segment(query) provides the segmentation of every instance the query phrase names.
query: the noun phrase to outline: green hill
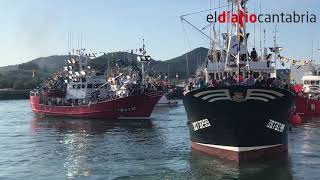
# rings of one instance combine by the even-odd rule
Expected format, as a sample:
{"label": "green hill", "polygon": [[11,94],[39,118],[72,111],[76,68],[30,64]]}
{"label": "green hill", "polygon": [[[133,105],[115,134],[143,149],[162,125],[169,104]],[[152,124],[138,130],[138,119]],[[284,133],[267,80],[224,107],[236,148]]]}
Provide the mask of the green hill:
{"label": "green hill", "polygon": [[189,76],[194,75],[195,75],[196,69],[203,64],[205,59],[207,55],[208,49],[201,47],[200,47],[178,57],[173,58],[169,60],[163,61],[155,61],[150,63],[150,65],[151,69],[152,69],[158,73],[161,73],[168,74],[169,71],[169,78],[174,78],[177,72],[180,76],[180,78],[187,78],[188,70],[187,65],[187,61],[188,59],[189,75]]}
{"label": "green hill", "polygon": [[[55,56],[43,57],[38,58],[22,64],[0,67],[0,88],[28,89],[33,88],[40,83],[45,79],[63,67],[68,56],[67,55]],[[151,74],[156,75],[161,74],[165,74],[169,73],[169,78],[174,78],[176,73],[179,73],[180,77],[184,79],[187,78],[188,71],[187,68],[186,58],[188,59],[189,71],[189,75],[195,74],[197,67],[203,63],[207,54],[208,49],[200,47],[178,57],[163,61],[157,60],[152,60],[147,66],[147,71]],[[110,67],[115,67],[117,63],[118,65],[121,64],[127,65],[131,63],[136,61],[138,55],[125,52],[112,52],[114,53],[109,53],[89,61],[89,65],[90,65],[96,69],[103,71],[107,69],[109,64]],[[36,71],[35,78],[32,78],[33,69]]]}

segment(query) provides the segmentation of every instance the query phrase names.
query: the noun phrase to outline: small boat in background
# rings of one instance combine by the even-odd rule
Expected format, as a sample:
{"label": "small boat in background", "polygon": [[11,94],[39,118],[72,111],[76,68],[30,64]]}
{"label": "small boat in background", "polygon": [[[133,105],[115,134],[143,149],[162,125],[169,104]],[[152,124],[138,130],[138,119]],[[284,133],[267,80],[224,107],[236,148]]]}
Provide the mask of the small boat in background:
{"label": "small boat in background", "polygon": [[173,107],[178,105],[178,101],[174,100],[169,100],[167,96],[169,95],[167,93],[163,95],[158,102],[156,106],[159,107]]}
{"label": "small boat in background", "polygon": [[296,110],[295,112],[299,115],[303,117],[307,117],[320,116],[320,81],[319,70],[314,70],[313,72],[309,72],[305,75],[302,78],[302,85],[300,84],[293,85],[292,89],[296,94]]}

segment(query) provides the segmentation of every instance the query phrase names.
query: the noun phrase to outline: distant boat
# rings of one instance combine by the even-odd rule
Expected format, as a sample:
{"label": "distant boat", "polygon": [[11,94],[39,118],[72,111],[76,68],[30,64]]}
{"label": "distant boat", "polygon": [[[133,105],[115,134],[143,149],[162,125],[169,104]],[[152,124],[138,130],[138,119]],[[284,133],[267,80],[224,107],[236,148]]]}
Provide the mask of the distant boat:
{"label": "distant boat", "polygon": [[178,101],[174,100],[170,100],[167,98],[167,94],[164,94],[160,99],[156,105],[156,106],[161,107],[173,107],[178,105]]}
{"label": "distant boat", "polygon": [[296,92],[296,113],[303,117],[309,117],[320,116],[320,73],[319,69],[314,69],[312,73],[312,71],[310,71],[304,75],[301,79],[302,80],[302,84],[297,84],[293,85],[293,91]]}

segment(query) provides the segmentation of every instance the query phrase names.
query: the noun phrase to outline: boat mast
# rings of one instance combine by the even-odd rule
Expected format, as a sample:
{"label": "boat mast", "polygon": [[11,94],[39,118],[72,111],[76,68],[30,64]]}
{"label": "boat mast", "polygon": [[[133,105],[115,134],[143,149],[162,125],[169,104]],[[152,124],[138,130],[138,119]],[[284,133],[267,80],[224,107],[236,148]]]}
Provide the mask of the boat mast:
{"label": "boat mast", "polygon": [[[236,63],[237,63],[238,78],[237,79],[239,84],[240,80],[240,58],[241,42],[240,26],[240,20],[241,22],[240,18],[238,23],[236,23],[236,30],[238,38],[238,42],[237,57]],[[237,0],[237,8],[236,8],[239,14],[240,8],[240,0]],[[244,35],[245,37],[245,34]]]}
{"label": "boat mast", "polygon": [[[254,27],[253,31],[254,33],[254,45],[253,45],[255,49],[256,47],[256,23],[253,23]],[[256,14],[255,9],[254,7],[254,14]]]}
{"label": "boat mast", "polygon": [[168,64],[167,71],[167,76],[169,81],[170,77],[170,63],[168,62],[167,66]]}
{"label": "boat mast", "polygon": [[[247,24],[246,20],[243,20],[243,38],[245,45],[246,57],[245,55],[246,59],[246,63],[248,64],[246,64],[249,71],[250,71],[250,65],[249,61],[248,48],[247,36],[246,29],[246,22]],[[248,1],[244,1],[243,8],[242,6],[244,13],[245,14],[247,10],[246,9],[246,2]],[[255,26],[254,27],[255,29]],[[254,35],[255,37],[255,34]],[[255,45],[255,42],[254,43]],[[240,72],[240,69],[239,70]]]}
{"label": "boat mast", "polygon": [[[264,55],[262,47],[262,23],[259,23],[259,27],[260,33],[259,32],[260,38],[260,43],[259,41],[260,45],[260,55],[262,62],[264,59]],[[260,14],[262,13],[261,10],[262,12],[261,7],[261,0],[260,1]]]}
{"label": "boat mast", "polygon": [[[144,63],[142,60],[142,81],[144,79],[145,75]],[[142,54],[144,57],[146,53],[145,49],[144,38],[143,40],[143,45],[142,50]]]}
{"label": "boat mast", "polygon": [[[227,39],[228,37],[227,46],[227,50],[225,62],[225,70],[226,72],[227,68],[228,61],[230,57],[231,40],[232,36],[231,33],[232,35],[232,30],[233,30],[232,26],[232,22],[230,22],[231,27],[229,29],[229,23],[227,23]],[[233,14],[233,2],[231,5],[231,12],[229,13]],[[230,10],[230,4],[228,0],[228,13]]]}
{"label": "boat mast", "polygon": [[151,57],[148,55],[146,55],[147,53],[145,49],[145,45],[144,40],[143,38],[143,44],[142,48],[139,49],[139,50],[141,54],[142,55],[138,55],[137,58],[137,60],[141,62],[142,66],[141,73],[141,77],[142,75],[141,79],[143,82],[145,75],[145,67],[144,67],[146,62],[150,62],[151,61]]}
{"label": "boat mast", "polygon": [[320,48],[318,49],[317,49],[319,53],[319,63],[320,61]]}
{"label": "boat mast", "polygon": [[277,65],[277,54],[278,50],[277,43],[277,35],[278,29],[277,31],[277,26],[276,24],[274,31],[274,47],[273,52],[274,50],[274,64],[275,62],[274,69],[274,77],[277,77],[277,71],[276,73]]}
{"label": "boat mast", "polygon": [[[221,25],[219,22],[218,32],[218,36],[219,40],[218,38],[219,42],[220,44],[221,42],[221,36],[220,38],[221,34]],[[221,12],[221,0],[219,0],[219,15]]]}
{"label": "boat mast", "polygon": [[265,60],[267,54],[266,49],[266,31],[264,28],[263,32],[264,36],[264,40],[262,41],[264,41],[263,52],[263,60]]}
{"label": "boat mast", "polygon": [[187,70],[187,74],[188,78],[187,76],[188,79],[190,74],[189,72],[189,68],[188,57],[188,53],[186,53],[186,62]]}

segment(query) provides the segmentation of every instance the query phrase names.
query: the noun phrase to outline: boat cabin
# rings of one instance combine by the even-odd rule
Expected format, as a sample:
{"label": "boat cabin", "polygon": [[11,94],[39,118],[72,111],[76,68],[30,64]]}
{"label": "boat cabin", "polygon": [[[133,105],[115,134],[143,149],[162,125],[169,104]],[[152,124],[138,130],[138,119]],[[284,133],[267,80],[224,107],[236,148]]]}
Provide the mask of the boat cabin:
{"label": "boat cabin", "polygon": [[306,75],[302,77],[303,85],[303,91],[304,93],[313,94],[320,94],[320,76],[314,75]]}
{"label": "boat cabin", "polygon": [[[66,99],[89,99],[93,97],[98,98],[98,97],[103,98],[107,97],[109,93],[107,92],[110,90],[110,86],[105,85],[107,81],[106,81],[105,77],[101,75],[102,76],[87,76],[84,78],[79,78],[78,80],[74,80],[72,81],[67,84],[67,88]],[[99,90],[97,95],[97,89]]]}

